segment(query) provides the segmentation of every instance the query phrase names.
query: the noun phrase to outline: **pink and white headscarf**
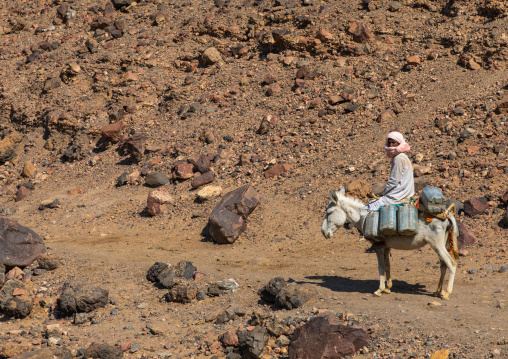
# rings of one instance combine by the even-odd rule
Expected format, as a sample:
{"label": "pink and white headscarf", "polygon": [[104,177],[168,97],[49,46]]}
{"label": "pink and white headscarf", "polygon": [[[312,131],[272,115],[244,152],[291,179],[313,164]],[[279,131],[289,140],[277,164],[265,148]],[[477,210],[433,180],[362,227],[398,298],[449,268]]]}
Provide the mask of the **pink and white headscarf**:
{"label": "pink and white headscarf", "polygon": [[406,152],[410,150],[410,147],[405,140],[403,136],[400,132],[394,131],[392,132],[391,132],[387,135],[386,140],[391,139],[396,141],[400,144],[396,147],[388,147],[385,143],[385,147],[386,154],[388,158],[392,159],[397,155],[401,153]]}

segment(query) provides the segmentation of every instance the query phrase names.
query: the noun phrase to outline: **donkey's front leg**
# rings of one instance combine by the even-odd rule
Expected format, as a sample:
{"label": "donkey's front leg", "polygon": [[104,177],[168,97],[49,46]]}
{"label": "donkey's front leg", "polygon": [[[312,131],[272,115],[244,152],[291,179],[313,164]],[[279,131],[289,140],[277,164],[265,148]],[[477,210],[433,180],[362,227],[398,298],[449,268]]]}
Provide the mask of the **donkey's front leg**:
{"label": "donkey's front leg", "polygon": [[382,293],[386,291],[385,284],[386,277],[385,276],[385,255],[384,257],[385,249],[383,248],[377,248],[376,251],[377,258],[378,262],[379,280],[380,281],[379,288],[376,292],[373,293],[374,296],[381,296]]}

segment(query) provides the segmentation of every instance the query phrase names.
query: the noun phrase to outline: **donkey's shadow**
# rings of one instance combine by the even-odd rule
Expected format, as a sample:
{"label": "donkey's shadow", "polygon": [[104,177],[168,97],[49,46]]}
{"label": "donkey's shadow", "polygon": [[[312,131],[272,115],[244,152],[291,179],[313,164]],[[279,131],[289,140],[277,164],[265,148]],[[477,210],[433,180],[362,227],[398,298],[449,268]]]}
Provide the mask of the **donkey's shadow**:
{"label": "donkey's shadow", "polygon": [[[295,281],[295,283],[302,284],[312,284],[327,288],[334,292],[360,293],[365,294],[367,293],[372,294],[379,287],[379,280],[363,280],[337,276],[306,276],[307,281]],[[391,289],[393,294],[410,294],[433,295],[426,290],[424,285],[418,283],[412,284],[399,280],[393,280],[393,285]]]}

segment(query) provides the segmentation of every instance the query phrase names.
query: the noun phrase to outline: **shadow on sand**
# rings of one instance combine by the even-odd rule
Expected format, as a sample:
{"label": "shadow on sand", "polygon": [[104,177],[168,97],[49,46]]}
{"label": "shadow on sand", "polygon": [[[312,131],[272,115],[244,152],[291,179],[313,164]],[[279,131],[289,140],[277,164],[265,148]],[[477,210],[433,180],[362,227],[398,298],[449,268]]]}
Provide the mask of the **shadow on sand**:
{"label": "shadow on sand", "polygon": [[[366,280],[354,279],[337,276],[307,276],[308,281],[295,281],[295,283],[302,284],[313,284],[327,288],[334,292],[360,293],[365,294],[371,294],[379,288],[379,280]],[[425,289],[425,286],[418,283],[414,284],[410,284],[404,281],[397,280],[393,280],[393,285],[391,289],[392,293],[397,294],[412,294],[433,295]]]}

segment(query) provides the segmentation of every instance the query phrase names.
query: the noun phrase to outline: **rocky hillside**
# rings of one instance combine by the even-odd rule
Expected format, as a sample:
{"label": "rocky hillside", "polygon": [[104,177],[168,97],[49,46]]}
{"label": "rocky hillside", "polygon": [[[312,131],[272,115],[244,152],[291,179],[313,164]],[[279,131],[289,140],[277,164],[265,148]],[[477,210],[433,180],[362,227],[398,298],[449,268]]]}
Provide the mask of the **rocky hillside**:
{"label": "rocky hillside", "polygon": [[[349,193],[366,201],[382,189],[390,169],[382,146],[389,130],[401,130],[410,146],[417,187],[437,186],[462,209],[459,219],[468,230],[470,248],[460,253],[479,265],[506,265],[508,184],[508,4],[501,0],[362,0],[338,1],[294,0],[111,0],[11,0],[0,3],[0,198],[2,215],[37,231],[57,257],[66,257],[56,273],[33,278],[31,293],[49,297],[32,317],[9,323],[12,331],[22,325],[40,327],[65,317],[54,313],[64,281],[107,287],[119,299],[124,280],[136,297],[132,312],[143,302],[142,292],[149,296],[153,312],[159,295],[144,277],[155,260],[175,263],[189,259],[212,279],[225,280],[208,253],[227,252],[224,271],[234,273],[249,283],[238,302],[246,308],[258,307],[256,292],[273,276],[312,277],[297,249],[305,252],[303,259],[323,255],[315,249],[322,244],[319,231],[329,191],[346,184]],[[224,192],[249,184],[260,194],[260,204],[247,222],[247,230],[230,250],[209,242],[207,220]],[[213,329],[199,329],[207,334],[194,341],[199,349],[164,347],[175,355],[236,354],[238,349],[209,350],[226,328],[236,334],[235,325],[247,327],[270,321],[240,312]],[[393,331],[393,342],[377,336],[378,354],[362,349],[362,358],[384,358],[385,353],[411,358],[428,358],[441,347],[415,343],[405,330]],[[280,331],[256,334],[254,341],[269,335],[274,350],[243,354],[252,357],[287,356],[287,335],[321,309],[318,302],[302,309],[301,318],[288,320]],[[457,344],[454,358],[484,358],[506,353],[506,342],[500,349],[478,343],[479,353]],[[232,303],[222,298],[203,307],[182,310],[188,326],[193,320],[193,310],[223,309]],[[363,324],[370,335],[383,322],[360,314],[348,324]],[[126,353],[152,355],[160,349],[154,337],[150,344]],[[0,333],[12,345],[29,343],[29,336]],[[127,268],[114,287],[106,253],[116,268]],[[71,354],[90,344],[81,328]],[[113,345],[120,340],[103,328],[91,330]],[[142,238],[132,253],[124,247],[123,237]],[[321,293],[317,296],[329,307],[336,306],[335,294]],[[317,273],[330,275],[327,263],[315,263]],[[417,336],[426,337],[434,324],[426,322]],[[344,301],[365,314],[353,296]],[[298,267],[277,265],[281,255]],[[241,270],[262,267],[252,278]],[[145,322],[147,313],[144,318],[133,314],[129,320]],[[357,234],[348,230],[344,237],[359,239]],[[347,323],[349,317],[344,311],[337,316]],[[182,340],[183,331],[179,331],[172,340]],[[486,312],[480,323],[489,327]],[[376,279],[373,264],[368,279]],[[90,259],[100,270],[87,267]],[[80,271],[92,273],[78,280]],[[15,270],[10,279],[23,277]],[[480,338],[469,333],[472,343]],[[39,290],[47,284],[47,295]]]}

